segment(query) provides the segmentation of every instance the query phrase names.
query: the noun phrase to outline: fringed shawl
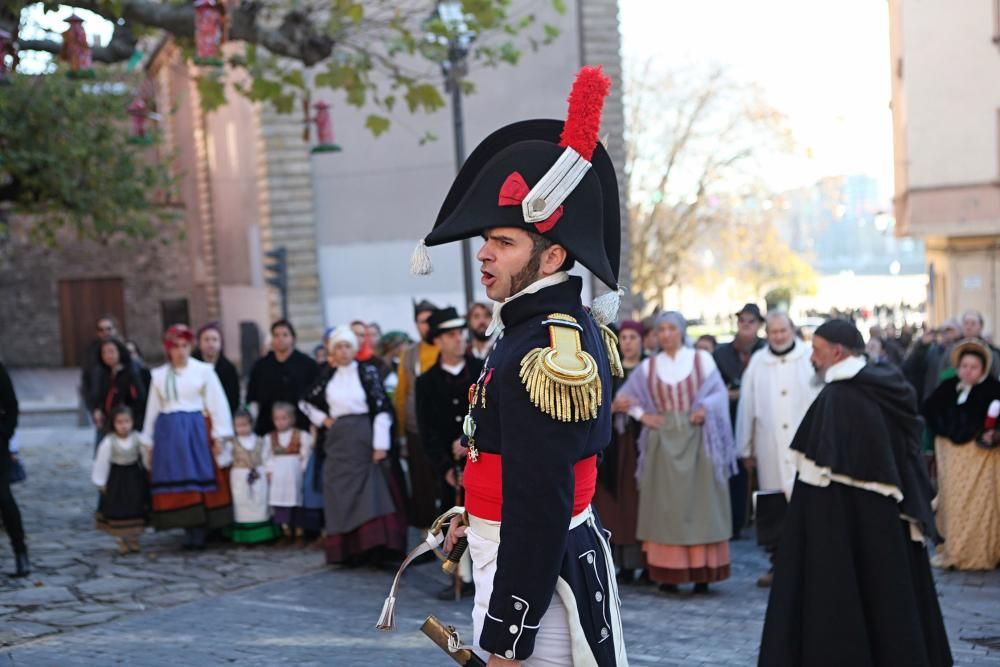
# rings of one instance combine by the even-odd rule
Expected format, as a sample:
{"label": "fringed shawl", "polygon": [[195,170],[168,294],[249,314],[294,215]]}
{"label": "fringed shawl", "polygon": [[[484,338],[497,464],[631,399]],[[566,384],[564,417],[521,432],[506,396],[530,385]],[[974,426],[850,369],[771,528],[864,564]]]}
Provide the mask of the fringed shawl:
{"label": "fringed shawl", "polygon": [[[706,451],[711,458],[716,476],[720,481],[724,481],[737,472],[737,455],[730,418],[728,394],[720,373],[716,368],[700,383],[691,406],[691,412],[703,407],[705,411],[705,422],[703,426],[703,438]],[[651,359],[646,359],[633,371],[617,395],[631,398],[632,405],[650,413],[659,413],[659,409],[650,389],[651,385],[649,374]],[[649,429],[644,426],[638,439],[639,457],[636,473],[637,480],[641,480]],[[696,356],[691,375],[696,374],[698,361]],[[660,382],[659,378],[653,378],[654,382]]]}

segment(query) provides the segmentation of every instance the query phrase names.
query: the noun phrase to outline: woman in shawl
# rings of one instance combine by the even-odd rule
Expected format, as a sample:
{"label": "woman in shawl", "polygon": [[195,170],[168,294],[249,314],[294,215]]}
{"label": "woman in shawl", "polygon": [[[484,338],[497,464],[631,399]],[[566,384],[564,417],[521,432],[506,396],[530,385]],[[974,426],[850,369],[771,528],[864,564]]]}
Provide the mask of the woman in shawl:
{"label": "woman in shawl", "polygon": [[98,428],[99,435],[103,437],[113,430],[111,415],[115,408],[123,405],[128,407],[135,417],[135,429],[141,430],[146,391],[142,381],[136,372],[126,345],[120,340],[113,338],[102,342],[99,348],[99,362],[95,367],[92,385],[94,392],[89,401],[94,421]]}
{"label": "woman in shawl", "polygon": [[639,438],[639,506],[637,536],[642,541],[650,578],[666,592],[678,592],[678,584],[695,583],[695,593],[707,592],[709,584],[730,577],[729,539],[732,533],[728,479],[735,471],[736,454],[731,425],[727,391],[711,354],[685,346],[687,322],[680,313],[671,311],[658,315],[655,326],[660,352],[642,362],[618,393],[629,401],[629,415],[644,425]]}
{"label": "woman in shawl", "polygon": [[967,570],[991,570],[1000,565],[1000,449],[993,444],[1000,439],[1000,432],[986,423],[991,402],[1000,401],[1000,384],[990,373],[993,356],[991,350],[978,339],[967,339],[957,344],[952,353],[952,364],[957,369],[956,376],[945,380],[935,389],[922,406],[922,413],[930,430],[937,435],[935,446],[938,478],[937,525],[945,540],[932,560],[934,566]]}
{"label": "woman in shawl", "polygon": [[199,329],[196,336],[197,348],[192,357],[213,366],[222,386],[227,398],[231,413],[235,414],[239,407],[240,391],[239,375],[235,366],[225,355],[223,347],[223,340],[220,325],[216,322],[210,322]]}
{"label": "woman in shawl", "polygon": [[[620,583],[632,583],[635,579],[635,573],[643,567],[642,546],[636,536],[636,531],[639,501],[636,474],[638,455],[637,440],[642,426],[640,422],[628,416],[629,401],[623,396],[613,402],[615,432],[610,446],[606,449],[598,474],[598,483],[594,498],[594,506],[603,525],[611,534],[612,551]],[[616,381],[615,390],[619,388],[639,365],[643,358],[643,331],[640,322],[626,320],[620,323],[618,335],[624,378]]]}
{"label": "woman in shawl", "polygon": [[190,358],[194,334],[186,325],[172,325],[166,332],[163,340],[168,362],[153,370],[141,442],[152,447],[151,480],[152,504],[152,523],[157,530],[184,528],[186,533],[185,549],[204,549],[207,531],[226,527],[233,521],[228,479],[217,466],[214,453],[221,451],[223,442],[233,436],[232,418],[226,396],[212,365]]}
{"label": "woman in shawl", "polygon": [[382,560],[401,556],[405,553],[407,523],[394,459],[390,457],[392,420],[391,408],[376,365],[366,361],[357,361],[358,339],[347,325],[332,331],[328,340],[329,364],[307,391],[299,407],[321,431],[325,456],[322,473],[327,564],[356,564],[367,562],[379,564]]}

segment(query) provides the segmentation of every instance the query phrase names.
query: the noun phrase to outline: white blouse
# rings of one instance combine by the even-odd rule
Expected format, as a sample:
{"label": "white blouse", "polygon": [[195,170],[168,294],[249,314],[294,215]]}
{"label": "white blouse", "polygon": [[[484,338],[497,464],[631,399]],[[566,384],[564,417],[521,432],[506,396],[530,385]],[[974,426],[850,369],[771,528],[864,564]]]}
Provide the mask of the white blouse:
{"label": "white blouse", "polygon": [[[112,447],[116,445],[125,452],[130,452],[140,446],[136,439],[130,435],[125,441],[112,433],[105,436],[100,442],[93,463],[91,480],[98,487],[105,487],[109,476],[112,463]],[[139,456],[143,456],[143,452],[138,452]]]}
{"label": "white blouse", "polygon": [[152,445],[156,419],[161,413],[190,412],[208,413],[212,422],[212,439],[230,438],[233,434],[232,417],[226,396],[213,366],[194,359],[190,359],[184,368],[174,368],[168,364],[155,368],[152,372],[143,431],[140,437],[143,443]]}
{"label": "white blouse", "polygon": [[[655,356],[657,378],[665,384],[675,385],[686,379],[693,372],[695,355],[698,354],[702,377],[708,377],[716,370],[717,366],[712,355],[705,351],[687,347],[681,347],[673,358],[661,351]],[[627,412],[635,420],[641,419],[645,412],[640,406],[634,406]],[[642,361],[643,371],[649,374],[650,358]]]}
{"label": "white blouse", "polygon": [[[352,362],[349,366],[339,367],[325,388],[325,397],[330,414],[325,413],[313,405],[305,401],[300,401],[299,407],[315,426],[321,427],[328,416],[334,419],[348,415],[367,415],[369,411],[367,397],[359,376],[357,362]],[[381,413],[375,416],[373,426],[373,449],[390,450],[390,440],[391,418],[388,413]]]}

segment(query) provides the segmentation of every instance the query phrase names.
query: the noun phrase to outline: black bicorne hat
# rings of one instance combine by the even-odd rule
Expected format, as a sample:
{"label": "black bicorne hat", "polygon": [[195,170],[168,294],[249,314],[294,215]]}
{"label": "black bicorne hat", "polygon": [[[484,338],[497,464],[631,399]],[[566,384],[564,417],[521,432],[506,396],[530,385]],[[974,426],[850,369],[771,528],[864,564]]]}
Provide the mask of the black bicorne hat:
{"label": "black bicorne hat", "polygon": [[466,327],[466,319],[459,315],[455,307],[450,307],[434,310],[428,319],[429,331],[428,338],[432,340],[445,332],[457,329],[462,329]]}
{"label": "black bicorne hat", "polygon": [[516,227],[541,234],[564,247],[571,258],[580,263],[617,293],[621,242],[619,196],[615,169],[604,146],[598,142],[601,111],[611,83],[599,67],[583,67],[579,73],[570,93],[567,120],[541,119],[521,121],[501,128],[482,141],[466,160],[447,195],[432,230],[420,244],[411,263],[411,271],[420,274],[431,272],[425,246],[432,246],[477,236],[494,227]]}

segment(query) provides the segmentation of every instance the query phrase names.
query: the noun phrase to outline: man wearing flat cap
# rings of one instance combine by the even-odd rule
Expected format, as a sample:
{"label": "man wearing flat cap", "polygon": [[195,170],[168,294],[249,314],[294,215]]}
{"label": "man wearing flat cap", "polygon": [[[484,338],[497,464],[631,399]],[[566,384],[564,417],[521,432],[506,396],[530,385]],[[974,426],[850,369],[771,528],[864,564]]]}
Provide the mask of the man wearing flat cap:
{"label": "man wearing flat cap", "polygon": [[[729,392],[731,421],[735,429],[743,375],[753,354],[765,346],[765,340],[758,335],[765,321],[760,309],[755,303],[747,303],[735,315],[737,319],[737,331],[733,341],[720,345],[712,355]],[[729,478],[729,482],[733,537],[739,539],[747,518],[748,476],[744,463],[740,461],[736,474]]]}
{"label": "man wearing flat cap", "polygon": [[893,366],[868,363],[863,355],[864,342],[856,327],[846,320],[829,320],[814,333],[812,363],[826,384],[804,417],[791,445],[798,473],[782,530],[759,658],[760,666],[819,665],[918,665],[933,667],[953,664],[931,572],[925,540],[939,540],[930,503],[932,492],[919,450],[922,429],[914,390]]}

